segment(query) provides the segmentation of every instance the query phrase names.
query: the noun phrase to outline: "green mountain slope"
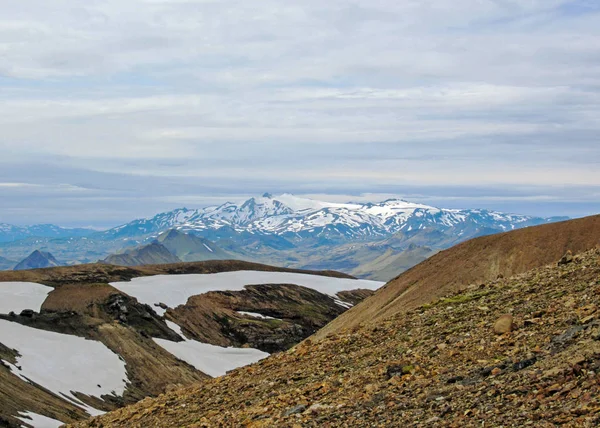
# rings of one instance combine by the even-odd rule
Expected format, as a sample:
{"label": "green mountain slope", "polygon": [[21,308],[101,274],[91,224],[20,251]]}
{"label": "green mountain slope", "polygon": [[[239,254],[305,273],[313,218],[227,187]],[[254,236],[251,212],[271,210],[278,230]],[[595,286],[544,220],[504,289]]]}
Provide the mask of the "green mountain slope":
{"label": "green mountain slope", "polygon": [[204,238],[184,233],[173,229],[163,233],[157,237],[157,241],[170,251],[173,255],[177,256],[180,260],[188,262],[196,261],[236,259],[236,257],[220,248],[214,243]]}
{"label": "green mountain slope", "polygon": [[129,250],[126,251],[120,254],[115,254],[104,259],[104,262],[112,265],[129,266],[135,266],[161,264],[177,263],[181,261],[178,257],[174,255],[163,245],[157,242],[150,243],[151,244]]}

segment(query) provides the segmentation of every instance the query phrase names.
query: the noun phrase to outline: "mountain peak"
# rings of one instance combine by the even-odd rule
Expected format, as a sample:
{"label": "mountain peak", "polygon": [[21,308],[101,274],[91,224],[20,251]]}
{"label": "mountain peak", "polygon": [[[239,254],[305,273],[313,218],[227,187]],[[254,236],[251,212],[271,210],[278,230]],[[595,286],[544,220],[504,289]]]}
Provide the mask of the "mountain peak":
{"label": "mountain peak", "polygon": [[15,266],[13,270],[25,270],[52,267],[60,266],[60,263],[56,260],[52,254],[48,252],[44,252],[36,249],[26,258],[20,262]]}
{"label": "mountain peak", "polygon": [[261,196],[264,198],[272,199],[273,197],[273,195],[272,194],[267,192],[268,193],[265,193]]}

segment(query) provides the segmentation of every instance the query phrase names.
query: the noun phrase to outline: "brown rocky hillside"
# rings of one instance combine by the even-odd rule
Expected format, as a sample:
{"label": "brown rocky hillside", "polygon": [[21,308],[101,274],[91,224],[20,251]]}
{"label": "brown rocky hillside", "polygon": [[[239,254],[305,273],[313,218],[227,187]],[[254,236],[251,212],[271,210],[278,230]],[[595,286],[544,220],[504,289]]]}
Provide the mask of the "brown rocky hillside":
{"label": "brown rocky hillside", "polygon": [[[207,380],[208,376],[170,353],[156,343],[153,338],[163,339],[177,342],[182,340],[151,307],[109,285],[108,282],[128,280],[135,277],[163,274],[212,273],[243,270],[300,272],[345,278],[349,276],[333,272],[314,272],[275,268],[270,266],[238,261],[209,261],[137,267],[124,267],[101,264],[95,264],[22,271],[0,272],[0,281],[23,281],[39,283],[54,287],[44,302],[39,313],[32,310],[15,313],[0,314],[0,319],[38,329],[76,336],[101,342],[125,361],[129,383],[123,396],[77,396],[82,402],[106,411],[128,404],[134,403],[147,396],[156,396],[169,389]],[[254,284],[246,291],[208,293],[190,298],[189,304],[170,309],[167,317],[182,323],[190,337],[214,344],[226,346],[256,346],[271,352],[288,349],[314,332],[346,309],[334,303],[332,298],[307,288],[290,284],[277,286]],[[0,426],[16,427],[22,425],[16,418],[20,411],[30,411],[67,422],[74,422],[87,417],[85,412],[63,397],[54,394],[39,385],[27,382],[15,375],[7,365],[0,363]],[[15,363],[19,353],[0,343],[0,360]],[[373,292],[366,290],[344,293],[348,301],[356,303]],[[263,313],[280,319],[259,319],[236,312],[239,311]],[[207,328],[198,331],[198,326]]]}
{"label": "brown rocky hillside", "polygon": [[[308,339],[294,348],[207,382],[168,393],[75,425],[79,427],[306,427],[322,427],[503,426],[507,427],[596,426],[600,423],[600,250],[593,249],[560,264],[554,263],[508,278],[482,280],[462,291],[391,316],[387,319],[332,333],[317,341]],[[486,261],[490,256],[481,251],[480,257]]]}
{"label": "brown rocky hillside", "polygon": [[393,315],[432,301],[448,293],[463,289],[467,286],[493,280],[499,277],[507,277],[542,266],[557,260],[568,251],[575,253],[588,250],[600,245],[600,215],[584,218],[522,229],[505,233],[478,238],[462,243],[435,255],[399,276],[382,287],[374,296],[337,318],[316,334],[319,339],[327,334],[364,323],[378,322]]}

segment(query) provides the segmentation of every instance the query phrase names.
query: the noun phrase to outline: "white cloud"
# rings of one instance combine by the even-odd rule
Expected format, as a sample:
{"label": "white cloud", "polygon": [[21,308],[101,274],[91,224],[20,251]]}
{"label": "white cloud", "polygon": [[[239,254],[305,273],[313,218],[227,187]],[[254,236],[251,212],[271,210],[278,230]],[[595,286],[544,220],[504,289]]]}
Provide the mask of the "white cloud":
{"label": "white cloud", "polygon": [[[52,184],[70,183],[78,188],[84,177],[122,173],[149,182],[186,179],[208,182],[227,193],[245,193],[248,183],[283,181],[286,186],[302,189],[310,182],[338,188],[350,183],[359,191],[378,186],[424,184],[532,186],[568,185],[599,186],[600,54],[600,7],[593,1],[547,0],[361,0],[301,1],[123,0],[57,1],[25,0],[3,4],[0,19],[0,84],[4,90],[0,110],[0,166],[17,163],[35,176],[32,159],[40,157],[77,171]],[[91,179],[84,188],[99,188],[108,193],[96,197],[116,197],[118,192],[129,192],[122,179],[108,185]],[[156,185],[146,186],[150,196],[158,192]],[[185,193],[195,195],[192,183]]]}

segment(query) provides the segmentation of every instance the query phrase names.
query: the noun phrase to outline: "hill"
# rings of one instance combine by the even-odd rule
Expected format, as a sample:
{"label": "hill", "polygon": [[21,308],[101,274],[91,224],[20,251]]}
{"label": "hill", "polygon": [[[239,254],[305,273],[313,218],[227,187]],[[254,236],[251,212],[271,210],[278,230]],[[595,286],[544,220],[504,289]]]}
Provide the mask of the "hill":
{"label": "hill", "polygon": [[121,253],[108,256],[103,262],[110,264],[122,266],[135,266],[176,263],[181,262],[179,258],[173,254],[163,245],[157,242],[153,242],[153,243],[136,248],[127,250]]}
{"label": "hill", "polygon": [[35,250],[26,258],[17,264],[12,270],[24,270],[44,268],[60,266],[61,265],[54,257],[51,253]]}
{"label": "hill", "polygon": [[276,354],[253,365],[232,371],[226,376],[169,393],[76,425],[80,427],[110,427],[254,426],[258,427],[331,426],[555,426],[597,426],[600,407],[600,310],[600,250],[595,249],[558,263],[554,263],[512,277],[481,282],[459,292],[378,321],[331,333],[319,341],[308,339],[287,352]]}
{"label": "hill", "polygon": [[0,270],[9,270],[15,267],[17,263],[17,262],[5,258],[0,256]]}
{"label": "hill", "polygon": [[318,338],[345,328],[351,328],[362,323],[373,323],[431,301],[444,295],[462,289],[470,285],[494,280],[499,277],[507,277],[545,265],[563,256],[566,251],[580,252],[600,246],[600,215],[585,218],[527,228],[505,233],[481,237],[459,244],[447,250],[442,251],[404,273],[381,288],[376,295],[337,319],[317,334]]}
{"label": "hill", "polygon": [[55,427],[61,422],[72,422],[162,393],[170,389],[224,374],[228,370],[257,361],[272,352],[288,349],[370,294],[380,283],[356,280],[339,273],[298,271],[238,261],[208,261],[131,267],[97,264],[18,271],[0,272],[0,426],[19,426],[28,414],[37,421],[47,417]]}
{"label": "hill", "polygon": [[214,243],[206,239],[189,234],[183,233],[175,229],[171,229],[159,235],[157,241],[170,251],[174,255],[182,261],[189,262],[211,260],[224,260],[237,258],[235,256],[223,250]]}

